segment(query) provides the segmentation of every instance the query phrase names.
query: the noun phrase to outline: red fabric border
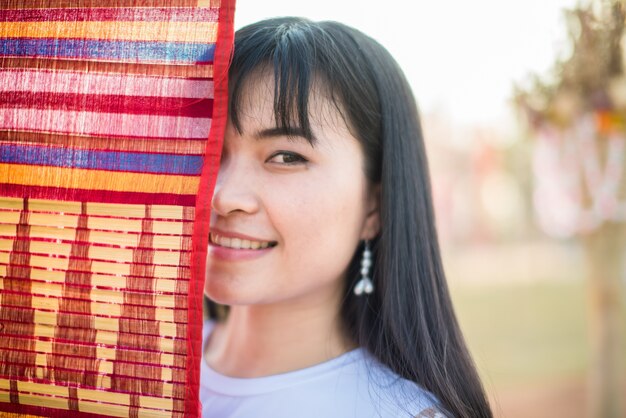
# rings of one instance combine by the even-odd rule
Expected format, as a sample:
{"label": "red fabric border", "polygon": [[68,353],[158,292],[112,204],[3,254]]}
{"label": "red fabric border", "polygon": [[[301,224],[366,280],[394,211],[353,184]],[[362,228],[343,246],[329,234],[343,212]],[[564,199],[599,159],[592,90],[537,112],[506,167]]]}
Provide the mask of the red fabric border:
{"label": "red fabric border", "polygon": [[222,0],[220,7],[220,18],[214,58],[214,104],[212,125],[207,144],[207,149],[196,201],[196,209],[192,242],[192,262],[191,279],[188,297],[189,317],[187,343],[187,385],[188,391],[185,403],[185,416],[196,417],[201,415],[201,405],[199,397],[200,371],[200,363],[202,356],[203,293],[206,271],[206,261],[212,196],[217,178],[228,112],[228,71],[232,54],[234,39],[234,24],[235,0]]}

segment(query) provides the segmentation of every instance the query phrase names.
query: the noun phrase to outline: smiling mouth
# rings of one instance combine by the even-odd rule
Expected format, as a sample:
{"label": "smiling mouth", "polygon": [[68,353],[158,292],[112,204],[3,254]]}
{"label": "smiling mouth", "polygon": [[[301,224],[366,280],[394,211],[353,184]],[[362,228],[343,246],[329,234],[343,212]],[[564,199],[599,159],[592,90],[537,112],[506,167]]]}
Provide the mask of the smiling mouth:
{"label": "smiling mouth", "polygon": [[273,241],[256,241],[244,239],[224,237],[214,233],[210,233],[209,237],[212,244],[227,248],[236,249],[246,249],[259,250],[273,247],[277,245],[277,242]]}

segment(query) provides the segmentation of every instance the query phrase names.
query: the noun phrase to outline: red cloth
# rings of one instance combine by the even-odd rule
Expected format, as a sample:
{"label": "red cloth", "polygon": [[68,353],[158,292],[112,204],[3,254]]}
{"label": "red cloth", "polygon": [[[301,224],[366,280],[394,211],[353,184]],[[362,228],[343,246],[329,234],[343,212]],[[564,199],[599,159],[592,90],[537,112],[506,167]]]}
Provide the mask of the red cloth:
{"label": "red cloth", "polygon": [[227,111],[227,70],[233,42],[234,0],[11,0],[0,3],[0,411],[46,416],[200,416],[198,392],[201,351],[202,301],[211,196],[217,175]]}

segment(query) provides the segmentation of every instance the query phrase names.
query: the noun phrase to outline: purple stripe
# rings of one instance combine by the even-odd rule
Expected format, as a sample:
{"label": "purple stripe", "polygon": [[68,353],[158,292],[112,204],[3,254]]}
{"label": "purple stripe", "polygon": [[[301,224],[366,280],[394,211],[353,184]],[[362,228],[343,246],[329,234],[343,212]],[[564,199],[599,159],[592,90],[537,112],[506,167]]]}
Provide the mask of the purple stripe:
{"label": "purple stripe", "polygon": [[65,148],[2,144],[0,148],[0,162],[8,163],[89,169],[144,173],[191,175],[199,175],[201,171],[203,160],[202,156],[187,156],[171,154],[162,154],[100,151]]}
{"label": "purple stripe", "polygon": [[188,7],[168,8],[164,7],[158,8],[83,8],[65,9],[61,8],[53,9],[16,9],[0,10],[0,21],[8,22],[29,21],[37,22],[50,21],[168,21],[195,22],[217,22],[219,10],[210,8]]}
{"label": "purple stripe", "polygon": [[189,64],[210,63],[213,59],[215,44],[211,43],[195,43],[147,41],[105,40],[77,39],[56,39],[0,38],[0,55],[20,57],[46,57],[112,60],[117,61],[171,63]]}

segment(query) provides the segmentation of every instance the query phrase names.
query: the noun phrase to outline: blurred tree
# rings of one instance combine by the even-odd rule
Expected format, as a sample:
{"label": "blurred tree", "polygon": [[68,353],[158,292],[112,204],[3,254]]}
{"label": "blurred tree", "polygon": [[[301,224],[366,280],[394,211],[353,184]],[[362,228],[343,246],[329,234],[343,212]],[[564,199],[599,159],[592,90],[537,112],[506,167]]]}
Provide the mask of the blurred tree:
{"label": "blurred tree", "polygon": [[591,0],[566,13],[571,45],[571,56],[556,63],[554,74],[547,78],[535,76],[531,86],[524,89],[516,87],[516,103],[525,116],[535,141],[533,162],[535,181],[534,202],[538,220],[544,230],[554,236],[575,236],[582,240],[587,254],[589,279],[588,283],[590,336],[592,352],[590,376],[590,413],[592,417],[614,418],[626,416],[622,396],[624,392],[624,319],[623,315],[624,293],[622,278],[626,256],[626,87],[624,39],[626,0]]}

